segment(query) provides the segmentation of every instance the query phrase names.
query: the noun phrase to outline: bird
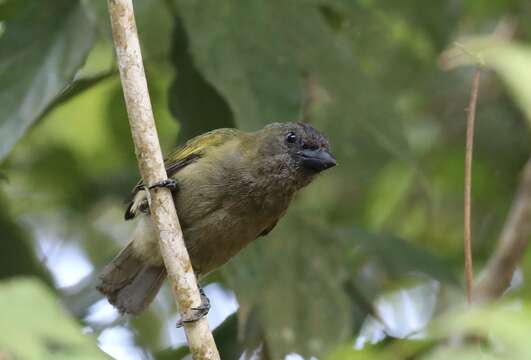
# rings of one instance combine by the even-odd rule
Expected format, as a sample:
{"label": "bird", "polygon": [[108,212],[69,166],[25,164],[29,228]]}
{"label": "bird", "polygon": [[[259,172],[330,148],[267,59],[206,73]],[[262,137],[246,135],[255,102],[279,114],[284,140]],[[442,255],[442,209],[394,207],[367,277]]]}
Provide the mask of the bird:
{"label": "bird", "polygon": [[[147,187],[141,181],[134,187],[130,201],[125,213],[125,220],[136,219],[137,224],[128,243],[101,272],[97,288],[120,313],[136,315],[144,311],[156,296],[167,275],[158,244],[158,237],[150,216],[148,192],[150,188],[163,186],[171,189],[186,246],[196,277],[200,280],[224,264],[252,241],[266,235],[271,231],[286,212],[296,193],[312,182],[316,175],[336,165],[336,161],[326,137],[309,124],[301,122],[272,123],[257,131],[247,132],[230,128],[216,129],[191,139],[166,157],[165,164],[168,180]],[[195,316],[181,321],[194,321],[206,315],[211,305],[201,288],[202,303]]]}

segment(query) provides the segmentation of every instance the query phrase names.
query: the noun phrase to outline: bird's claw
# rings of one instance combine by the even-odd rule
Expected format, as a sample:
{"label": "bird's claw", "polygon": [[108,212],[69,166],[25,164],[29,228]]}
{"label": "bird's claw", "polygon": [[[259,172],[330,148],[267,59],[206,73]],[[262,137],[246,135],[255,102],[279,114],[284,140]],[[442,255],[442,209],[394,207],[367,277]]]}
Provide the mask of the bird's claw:
{"label": "bird's claw", "polygon": [[160,188],[162,187],[170,189],[172,192],[178,190],[178,185],[177,181],[171,178],[170,178],[157,182],[150,186],[149,187],[150,190],[156,188]]}
{"label": "bird's claw", "polygon": [[204,292],[202,288],[200,288],[201,301],[201,305],[191,308],[193,314],[189,318],[179,319],[175,327],[179,328],[183,326],[184,324],[189,323],[195,322],[205,317],[208,313],[210,309],[210,301]]}

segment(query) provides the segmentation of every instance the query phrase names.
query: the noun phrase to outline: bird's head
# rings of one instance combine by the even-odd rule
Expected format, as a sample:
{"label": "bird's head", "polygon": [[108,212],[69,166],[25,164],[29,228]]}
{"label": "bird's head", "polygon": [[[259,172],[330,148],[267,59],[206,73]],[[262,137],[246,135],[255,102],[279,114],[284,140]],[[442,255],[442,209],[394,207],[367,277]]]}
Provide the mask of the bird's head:
{"label": "bird's head", "polygon": [[305,123],[299,122],[297,123],[272,123],[256,133],[259,137],[261,142],[260,151],[268,161],[276,162],[284,169],[289,168],[291,174],[301,178],[306,178],[310,179],[317,174],[336,165],[336,159],[332,154],[328,140],[318,130]]}

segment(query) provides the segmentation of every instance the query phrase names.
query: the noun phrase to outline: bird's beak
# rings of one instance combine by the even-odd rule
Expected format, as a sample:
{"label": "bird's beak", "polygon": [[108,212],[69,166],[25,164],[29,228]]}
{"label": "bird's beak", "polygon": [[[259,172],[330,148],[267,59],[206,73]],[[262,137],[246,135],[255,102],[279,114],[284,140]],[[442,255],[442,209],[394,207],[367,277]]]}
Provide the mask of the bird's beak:
{"label": "bird's beak", "polygon": [[307,168],[311,169],[317,172],[320,172],[332,167],[337,164],[336,160],[332,154],[328,151],[324,149],[305,149],[299,153],[303,166]]}

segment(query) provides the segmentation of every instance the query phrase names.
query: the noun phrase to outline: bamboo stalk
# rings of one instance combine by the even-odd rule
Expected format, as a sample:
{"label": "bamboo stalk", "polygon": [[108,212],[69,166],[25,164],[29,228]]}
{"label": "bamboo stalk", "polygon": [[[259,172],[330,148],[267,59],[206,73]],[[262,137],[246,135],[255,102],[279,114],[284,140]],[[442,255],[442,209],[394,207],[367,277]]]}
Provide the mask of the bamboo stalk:
{"label": "bamboo stalk", "polygon": [[[134,15],[132,0],[108,0],[108,4],[113,36],[121,80],[133,139],[140,172],[144,183],[150,185],[167,178],[148,91]],[[196,279],[184,241],[171,193],[167,188],[151,189],[151,218],[158,231],[160,248],[171,285],[176,303],[182,318],[188,318],[192,312],[191,308],[199,306],[201,301]],[[185,332],[193,359],[219,359],[220,357],[205,317],[197,322],[185,324]]]}

